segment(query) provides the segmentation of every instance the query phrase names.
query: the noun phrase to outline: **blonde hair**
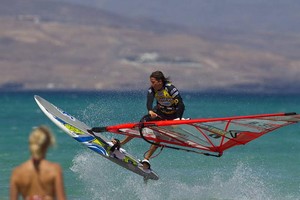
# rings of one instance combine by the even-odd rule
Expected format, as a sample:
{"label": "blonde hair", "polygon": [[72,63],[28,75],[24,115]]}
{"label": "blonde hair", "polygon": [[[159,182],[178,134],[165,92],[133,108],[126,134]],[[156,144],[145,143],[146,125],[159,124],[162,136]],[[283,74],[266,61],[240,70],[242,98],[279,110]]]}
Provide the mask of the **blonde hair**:
{"label": "blonde hair", "polygon": [[31,154],[34,159],[40,159],[44,158],[47,150],[49,146],[53,146],[55,143],[55,138],[49,128],[45,126],[39,126],[33,130],[29,137],[29,147]]}

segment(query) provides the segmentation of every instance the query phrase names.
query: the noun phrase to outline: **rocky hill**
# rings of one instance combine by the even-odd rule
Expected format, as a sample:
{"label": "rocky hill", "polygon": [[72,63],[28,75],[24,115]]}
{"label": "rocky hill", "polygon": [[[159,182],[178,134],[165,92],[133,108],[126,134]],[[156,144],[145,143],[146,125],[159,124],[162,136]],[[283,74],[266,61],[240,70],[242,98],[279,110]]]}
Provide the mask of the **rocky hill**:
{"label": "rocky hill", "polygon": [[227,32],[220,30],[207,30],[200,32],[194,32],[185,28],[169,24],[165,24],[145,19],[128,19],[98,9],[64,3],[32,0],[12,0],[4,2],[0,8],[0,90],[30,90],[34,89],[57,90],[65,89],[76,90],[138,90],[148,88],[148,78],[150,73],[155,70],[161,70],[171,77],[177,87],[183,90],[244,92],[262,92],[266,93],[281,92],[291,92],[296,93],[300,87],[300,63],[299,54],[300,36],[287,32],[280,35],[268,32]]}

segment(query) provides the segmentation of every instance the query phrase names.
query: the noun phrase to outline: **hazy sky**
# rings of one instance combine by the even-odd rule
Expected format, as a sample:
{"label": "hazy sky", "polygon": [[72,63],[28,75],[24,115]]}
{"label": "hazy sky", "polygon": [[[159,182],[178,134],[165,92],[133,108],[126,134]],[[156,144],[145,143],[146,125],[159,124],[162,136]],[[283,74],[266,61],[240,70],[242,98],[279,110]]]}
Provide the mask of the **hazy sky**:
{"label": "hazy sky", "polygon": [[93,6],[129,17],[143,17],[153,19],[160,21],[184,25],[190,26],[196,29],[205,28],[216,28],[242,30],[268,30],[281,32],[284,31],[300,31],[299,20],[300,22],[300,0],[149,0],[67,0],[62,0],[67,2],[78,3]]}

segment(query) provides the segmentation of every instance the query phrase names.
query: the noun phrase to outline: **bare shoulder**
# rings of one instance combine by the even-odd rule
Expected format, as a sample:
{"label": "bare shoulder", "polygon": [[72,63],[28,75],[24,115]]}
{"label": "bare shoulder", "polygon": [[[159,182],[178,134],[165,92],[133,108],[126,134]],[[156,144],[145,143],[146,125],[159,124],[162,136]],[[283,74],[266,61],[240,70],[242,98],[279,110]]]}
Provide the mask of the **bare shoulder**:
{"label": "bare shoulder", "polygon": [[51,165],[53,167],[57,168],[61,168],[60,164],[56,162],[47,161],[49,165]]}
{"label": "bare shoulder", "polygon": [[17,174],[22,173],[28,169],[29,165],[29,161],[27,161],[17,166],[13,169],[13,174]]}
{"label": "bare shoulder", "polygon": [[61,171],[62,169],[60,164],[55,162],[50,162],[52,161],[45,160],[43,163],[43,164],[47,169],[51,169],[57,171]]}
{"label": "bare shoulder", "polygon": [[13,184],[17,184],[23,181],[24,175],[26,175],[28,171],[29,168],[30,170],[30,165],[29,161],[27,161],[23,163],[18,166],[17,166],[12,170],[11,177],[11,183]]}

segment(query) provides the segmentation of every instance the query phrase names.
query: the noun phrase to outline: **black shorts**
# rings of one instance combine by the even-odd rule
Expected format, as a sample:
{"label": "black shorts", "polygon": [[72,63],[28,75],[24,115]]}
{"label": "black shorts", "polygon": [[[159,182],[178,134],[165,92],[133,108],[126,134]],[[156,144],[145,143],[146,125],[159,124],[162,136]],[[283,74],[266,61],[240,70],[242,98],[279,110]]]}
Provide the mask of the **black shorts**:
{"label": "black shorts", "polygon": [[140,122],[155,121],[168,120],[172,120],[177,118],[177,114],[176,112],[172,114],[166,114],[160,111],[161,110],[155,110],[157,111],[153,111],[158,114],[159,117],[153,118],[151,118],[149,114],[144,116],[143,117],[140,121]]}

